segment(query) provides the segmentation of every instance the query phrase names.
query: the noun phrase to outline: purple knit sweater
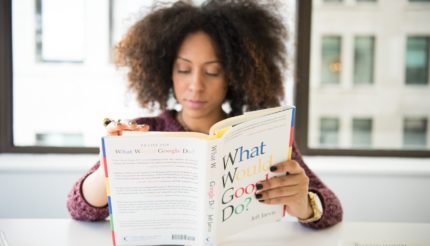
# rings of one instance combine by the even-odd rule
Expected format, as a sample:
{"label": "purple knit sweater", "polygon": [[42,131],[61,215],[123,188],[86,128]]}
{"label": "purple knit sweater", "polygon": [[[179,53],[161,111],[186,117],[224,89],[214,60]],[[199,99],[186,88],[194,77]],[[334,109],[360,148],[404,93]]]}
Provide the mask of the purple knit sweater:
{"label": "purple knit sweater", "polygon": [[[310,181],[309,190],[318,194],[323,206],[323,215],[320,220],[312,223],[304,224],[305,226],[317,229],[329,227],[341,221],[343,212],[341,205],[337,197],[306,165],[303,160],[301,154],[294,143],[293,148],[292,158],[298,162],[304,169]],[[94,207],[87,203],[82,194],[82,184],[84,179],[98,168],[100,164],[98,161],[91,169],[76,182],[68,196],[67,206],[70,213],[73,218],[79,220],[93,221],[105,219],[109,214],[107,205],[103,207]],[[186,131],[176,120],[176,111],[165,111],[157,117],[140,118],[136,119],[138,124],[148,124],[153,131]]]}

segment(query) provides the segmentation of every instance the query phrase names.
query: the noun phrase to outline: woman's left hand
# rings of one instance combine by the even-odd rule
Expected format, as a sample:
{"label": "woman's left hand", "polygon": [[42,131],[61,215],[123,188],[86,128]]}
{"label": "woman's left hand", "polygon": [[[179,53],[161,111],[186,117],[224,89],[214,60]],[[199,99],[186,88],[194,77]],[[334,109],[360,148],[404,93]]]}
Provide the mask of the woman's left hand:
{"label": "woman's left hand", "polygon": [[268,180],[262,181],[257,183],[256,198],[261,202],[268,204],[285,204],[287,213],[300,219],[306,219],[312,216],[313,213],[308,198],[309,179],[304,170],[295,160],[289,160],[277,164],[271,167],[271,171],[278,174],[282,173],[286,175],[273,177]]}

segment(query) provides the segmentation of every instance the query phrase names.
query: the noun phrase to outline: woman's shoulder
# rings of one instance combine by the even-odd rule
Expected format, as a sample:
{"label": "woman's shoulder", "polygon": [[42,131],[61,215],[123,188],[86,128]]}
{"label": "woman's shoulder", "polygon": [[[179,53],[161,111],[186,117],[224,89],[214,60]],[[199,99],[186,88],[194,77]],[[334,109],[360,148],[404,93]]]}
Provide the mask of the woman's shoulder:
{"label": "woman's shoulder", "polygon": [[153,131],[184,131],[183,127],[182,127],[176,119],[177,110],[165,110],[158,115],[154,117],[144,117],[136,118],[135,121],[139,124],[146,124],[150,126],[150,130]]}

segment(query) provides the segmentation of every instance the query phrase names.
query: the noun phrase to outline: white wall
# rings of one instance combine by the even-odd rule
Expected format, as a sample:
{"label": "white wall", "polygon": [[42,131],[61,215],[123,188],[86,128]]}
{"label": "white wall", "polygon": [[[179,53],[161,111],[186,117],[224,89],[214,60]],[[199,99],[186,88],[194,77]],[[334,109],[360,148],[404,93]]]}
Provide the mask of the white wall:
{"label": "white wall", "polygon": [[308,164],[320,177],[338,196],[342,203],[344,210],[344,219],[348,221],[375,221],[398,222],[423,222],[430,223],[430,198],[428,190],[430,186],[430,159],[426,158],[417,159],[409,158],[381,158],[359,157],[304,157]]}
{"label": "white wall", "polygon": [[[373,158],[331,157],[305,157],[309,165],[338,196],[343,204],[345,221],[383,221],[406,222],[430,222],[430,197],[427,190],[430,185],[430,159]],[[23,155],[1,154],[0,159],[0,218],[61,218],[69,216],[66,207],[66,197],[73,184],[97,159],[97,155]]]}
{"label": "white wall", "polygon": [[0,218],[53,218],[68,217],[68,212],[66,208],[67,195],[74,183],[88,169],[97,161],[98,155],[56,155],[0,154]]}

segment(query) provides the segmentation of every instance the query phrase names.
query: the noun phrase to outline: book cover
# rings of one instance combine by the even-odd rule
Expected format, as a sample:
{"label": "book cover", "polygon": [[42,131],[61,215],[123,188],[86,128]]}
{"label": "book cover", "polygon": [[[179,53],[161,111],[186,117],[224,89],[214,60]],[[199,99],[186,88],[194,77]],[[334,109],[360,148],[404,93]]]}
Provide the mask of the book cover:
{"label": "book cover", "polygon": [[101,145],[101,159],[105,169],[112,236],[114,245],[216,245],[228,236],[257,225],[278,220],[284,215],[283,205],[268,205],[261,203],[255,198],[256,182],[272,177],[270,166],[291,158],[294,126],[294,107],[279,107],[270,109],[257,111],[224,120],[214,125],[208,134],[184,132],[149,132],[123,136],[103,137]]}

